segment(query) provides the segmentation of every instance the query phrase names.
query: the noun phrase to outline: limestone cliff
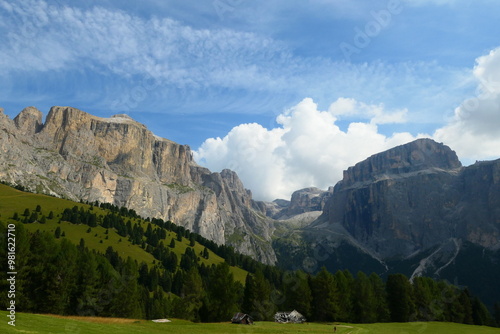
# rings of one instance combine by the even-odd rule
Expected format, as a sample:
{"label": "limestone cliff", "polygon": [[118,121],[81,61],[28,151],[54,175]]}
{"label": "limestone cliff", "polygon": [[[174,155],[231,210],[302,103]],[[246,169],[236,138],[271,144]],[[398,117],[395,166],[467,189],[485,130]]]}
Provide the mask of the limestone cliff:
{"label": "limestone cliff", "polygon": [[500,247],[500,174],[500,160],[478,163],[467,168],[462,167],[455,153],[448,147],[428,139],[421,139],[377,154],[355,165],[344,172],[344,179],[337,184],[320,218],[310,228],[331,230],[343,229],[351,240],[362,246],[367,252],[381,259],[404,258],[442,244],[452,239],[462,240],[492,249]]}
{"label": "limestone cliff", "polygon": [[53,107],[42,124],[42,113],[34,107],[25,108],[13,121],[0,111],[0,179],[27,187],[33,191],[42,192],[75,200],[107,202],[134,209],[143,217],[154,217],[170,220],[221,244],[226,243],[232,245],[239,251],[266,263],[274,263],[276,259],[269,240],[273,229],[271,220],[252,208],[255,206],[250,192],[244,188],[237,175],[233,171],[225,170],[220,173],[214,173],[194,163],[190,148],[156,136],[143,125],[124,115],[116,115],[110,118],[100,118],[71,107]]}

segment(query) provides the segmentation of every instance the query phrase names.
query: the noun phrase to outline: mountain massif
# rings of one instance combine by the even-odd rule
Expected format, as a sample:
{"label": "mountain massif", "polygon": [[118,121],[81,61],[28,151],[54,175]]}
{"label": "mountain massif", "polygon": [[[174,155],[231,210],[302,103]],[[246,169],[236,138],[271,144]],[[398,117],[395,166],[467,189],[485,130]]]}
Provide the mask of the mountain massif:
{"label": "mountain massif", "polygon": [[479,162],[467,167],[462,166],[455,153],[448,147],[429,139],[420,139],[372,156],[346,170],[341,181],[326,191],[311,187],[296,191],[290,200],[279,200],[269,203],[255,201],[234,172],[226,169],[217,174],[196,164],[193,160],[190,148],[156,136],[143,125],[124,115],[100,118],[70,107],[52,107],[44,123],[41,111],[31,107],[25,109],[13,120],[0,111],[0,180],[23,186],[31,190],[76,200],[107,202],[133,209],[143,217],[156,217],[171,221],[218,243],[232,245],[237,250],[267,264],[277,264],[285,268],[316,272],[322,265],[333,271],[344,269],[377,273],[381,275],[400,272],[412,277],[423,275],[447,279],[455,284],[469,286],[489,304],[500,299],[500,289],[497,282],[500,275],[500,160]]}
{"label": "mountain massif", "polygon": [[[372,156],[345,171],[343,179],[331,190],[320,216],[304,228],[293,230],[274,242],[279,261],[290,268],[302,262],[302,267],[314,270],[323,265],[332,270],[347,268],[354,272],[361,270],[370,272],[374,271],[382,275],[401,271],[410,277],[427,276],[449,280],[455,284],[469,286],[491,305],[500,298],[500,289],[496,283],[500,277],[500,166],[500,160],[479,162],[466,168],[462,166],[455,153],[448,147],[428,139],[420,139]],[[292,255],[295,261],[289,261]]]}
{"label": "mountain massif", "polygon": [[237,175],[230,170],[214,173],[196,164],[193,160],[190,148],[156,136],[143,125],[124,115],[116,115],[110,118],[100,118],[71,107],[52,107],[44,123],[42,113],[34,107],[28,107],[12,120],[0,110],[0,180],[23,186],[33,191],[75,200],[106,202],[133,209],[143,217],[153,217],[171,221],[220,244],[229,244],[242,253],[250,255],[264,263],[275,263],[276,257],[271,247],[272,221],[263,214],[253,209],[254,203],[250,191],[245,189]]}

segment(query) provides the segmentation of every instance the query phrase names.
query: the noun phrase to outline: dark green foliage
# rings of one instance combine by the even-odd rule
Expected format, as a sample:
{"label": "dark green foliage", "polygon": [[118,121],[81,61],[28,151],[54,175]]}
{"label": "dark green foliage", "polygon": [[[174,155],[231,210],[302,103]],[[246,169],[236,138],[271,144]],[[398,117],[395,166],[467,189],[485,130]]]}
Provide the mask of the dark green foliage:
{"label": "dark green foliage", "polygon": [[55,233],[54,231],[55,238],[60,238],[61,234],[61,228],[59,226],[55,229]]}
{"label": "dark green foliage", "polygon": [[[89,234],[94,226],[101,226],[117,233],[134,244],[143,245],[156,259],[153,266],[139,265],[130,259],[123,259],[109,246],[104,255],[88,250],[82,238],[76,247],[64,239],[57,240],[53,237],[65,236],[58,226],[53,234],[37,232],[28,234],[19,223],[17,232],[19,265],[17,298],[19,298],[20,311],[68,314],[156,318],[177,316],[196,321],[228,321],[234,312],[242,310],[257,319],[271,320],[275,311],[296,309],[312,321],[335,321],[368,322],[429,320],[458,322],[488,325],[494,321],[484,304],[466,290],[461,290],[445,282],[437,282],[428,278],[414,278],[413,283],[402,275],[390,275],[386,284],[375,274],[358,273],[355,279],[346,269],[332,274],[324,268],[314,277],[300,271],[285,273],[278,268],[261,264],[247,256],[237,253],[231,246],[219,245],[170,222],[153,218],[146,225],[134,222],[135,212],[110,205],[102,205],[111,211],[98,217],[91,209],[76,205],[61,214],[62,220],[77,224],[87,224]],[[177,255],[166,245],[167,230],[176,233],[176,239],[188,238],[193,247],[197,242],[205,247],[197,255],[192,247],[187,247],[178,267]],[[250,272],[244,287],[234,280],[227,264],[236,265]],[[200,263],[198,256],[209,258],[209,250],[223,257],[227,263],[209,266]],[[25,222],[37,221],[41,209],[25,210],[23,215]],[[497,304],[495,320],[499,322],[500,308]],[[1,243],[0,255],[4,257],[6,247]],[[3,306],[7,298],[0,294],[0,301]],[[1,263],[0,273],[5,273],[5,263]],[[4,289],[6,282],[2,279],[0,288]],[[175,237],[170,246],[175,249]],[[47,218],[53,219],[52,211]],[[0,229],[5,229],[0,221]]]}
{"label": "dark green foliage", "polygon": [[388,298],[388,304],[390,312],[391,321],[396,322],[405,322],[409,321],[411,313],[413,309],[412,294],[412,289],[407,277],[402,274],[391,274],[387,280],[386,287]]}
{"label": "dark green foliage", "polygon": [[283,276],[283,282],[284,296],[283,309],[288,310],[296,309],[307,318],[311,318],[312,314],[311,306],[312,304],[312,293],[309,284],[309,277],[304,271],[297,271],[295,272],[286,272]]}
{"label": "dark green foliage", "polygon": [[223,262],[211,269],[207,278],[204,284],[207,294],[204,300],[204,305],[205,313],[202,320],[212,322],[228,321],[226,319],[231,319],[232,315],[239,310],[238,302],[242,296],[243,288],[240,283],[235,282],[232,274],[227,263]]}
{"label": "dark green foliage", "polygon": [[335,281],[333,275],[327,271],[323,266],[321,270],[316,276],[311,279],[311,288],[313,300],[312,308],[313,318],[316,321],[333,321],[337,320],[339,308],[338,307],[338,298]]}
{"label": "dark green foliage", "polygon": [[500,304],[498,301],[494,306],[494,318],[497,327],[500,327]]}
{"label": "dark green foliage", "polygon": [[276,312],[276,308],[271,297],[272,289],[270,282],[265,278],[263,272],[259,270],[253,275],[247,274],[242,307],[244,311],[252,316],[254,320],[260,321],[265,320],[272,320],[275,312]]}

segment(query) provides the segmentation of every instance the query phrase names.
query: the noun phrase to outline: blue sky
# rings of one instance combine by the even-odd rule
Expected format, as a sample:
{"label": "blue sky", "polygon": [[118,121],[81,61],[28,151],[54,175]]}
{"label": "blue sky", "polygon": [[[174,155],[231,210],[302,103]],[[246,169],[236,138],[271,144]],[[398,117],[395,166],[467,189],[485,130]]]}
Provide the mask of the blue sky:
{"label": "blue sky", "polygon": [[500,158],[500,50],[499,2],[491,0],[466,1],[454,0],[387,0],[383,1],[325,0],[291,1],[209,0],[205,1],[151,0],[140,1],[120,0],[93,1],[35,0],[10,1],[0,0],[0,106],[12,118],[25,107],[33,105],[45,113],[54,105],[69,105],[105,118],[118,113],[126,113],[160,136],[191,146],[198,162],[215,171],[225,168],[235,169],[257,199],[287,198],[293,190],[308,186],[329,187],[342,178],[342,170],[370,155],[420,137],[431,137],[450,146],[465,164],[481,159]]}

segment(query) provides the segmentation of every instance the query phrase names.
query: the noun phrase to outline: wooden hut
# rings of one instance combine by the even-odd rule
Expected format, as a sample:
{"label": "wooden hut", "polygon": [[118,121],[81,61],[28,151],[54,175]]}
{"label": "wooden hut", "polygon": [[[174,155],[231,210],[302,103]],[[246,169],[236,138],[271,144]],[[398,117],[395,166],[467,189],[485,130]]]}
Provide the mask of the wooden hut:
{"label": "wooden hut", "polygon": [[253,324],[253,320],[252,317],[247,314],[243,313],[236,313],[231,320],[232,323],[239,324],[249,324],[247,325]]}

